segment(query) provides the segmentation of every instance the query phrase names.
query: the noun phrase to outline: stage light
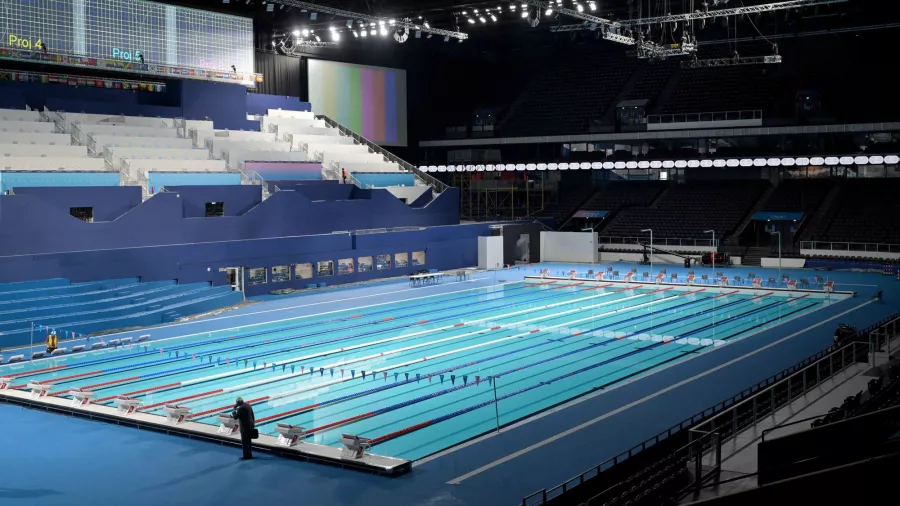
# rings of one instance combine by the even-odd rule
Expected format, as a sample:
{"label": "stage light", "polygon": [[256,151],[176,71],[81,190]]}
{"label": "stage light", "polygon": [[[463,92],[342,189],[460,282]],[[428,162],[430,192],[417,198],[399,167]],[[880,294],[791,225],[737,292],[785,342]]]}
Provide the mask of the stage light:
{"label": "stage light", "polygon": [[424,22],[424,26],[426,29],[430,29],[430,25],[427,20]]}
{"label": "stage light", "polygon": [[591,1],[590,3],[589,1],[589,7],[591,11],[595,11],[597,10],[597,6],[595,2]]}
{"label": "stage light", "polygon": [[521,16],[523,18],[528,18],[529,14],[527,11],[522,11]]}
{"label": "stage light", "polygon": [[364,38],[367,37],[368,33],[366,30],[361,30],[360,32],[360,36]]}
{"label": "stage light", "polygon": [[546,12],[545,10],[545,15],[548,16],[552,15],[553,11],[553,9],[551,8],[547,8]]}
{"label": "stage light", "polygon": [[340,41],[340,34],[336,32],[332,32],[332,40],[336,42],[339,41]]}
{"label": "stage light", "polygon": [[355,38],[358,38],[359,36],[358,32],[354,31],[351,32]]}
{"label": "stage light", "polygon": [[481,22],[482,23],[486,23],[486,21],[484,17],[483,16],[479,16],[479,18],[478,18]]}
{"label": "stage light", "polygon": [[383,26],[385,25],[385,21],[383,20],[379,20],[378,23],[379,26]]}
{"label": "stage light", "polygon": [[350,29],[353,27],[353,20],[347,20],[346,23],[347,28]]}
{"label": "stage light", "polygon": [[310,31],[306,29],[305,29],[301,32],[304,37],[308,36],[310,33]]}
{"label": "stage light", "polygon": [[396,24],[396,20],[395,19],[391,19],[389,22],[390,26],[394,26]]}
{"label": "stage light", "polygon": [[377,33],[375,29],[374,28],[370,30],[370,35],[374,36]]}
{"label": "stage light", "polygon": [[475,20],[471,18],[467,18],[468,23],[473,24],[475,23]]}
{"label": "stage light", "polygon": [[294,37],[299,37],[301,32],[299,30],[295,30],[292,33]]}
{"label": "stage light", "polygon": [[493,14],[491,14],[490,17],[492,20],[492,21],[496,22],[497,20],[496,16]]}
{"label": "stage light", "polygon": [[514,4],[510,4],[509,9],[510,11],[515,12],[516,10],[516,5]]}
{"label": "stage light", "polygon": [[584,10],[583,6],[579,3],[577,3],[576,6],[577,11],[580,13],[584,11]]}
{"label": "stage light", "polygon": [[321,42],[321,40],[319,36],[317,35],[315,35],[315,38],[317,42]]}
{"label": "stage light", "polygon": [[388,34],[388,32],[386,28],[385,27],[381,27],[380,31],[380,35],[383,36],[387,36]]}

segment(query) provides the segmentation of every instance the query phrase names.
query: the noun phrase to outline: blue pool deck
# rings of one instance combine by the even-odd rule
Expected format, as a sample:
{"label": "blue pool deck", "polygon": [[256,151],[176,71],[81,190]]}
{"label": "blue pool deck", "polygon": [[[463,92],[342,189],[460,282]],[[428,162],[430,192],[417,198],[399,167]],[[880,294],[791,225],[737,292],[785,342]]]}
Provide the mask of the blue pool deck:
{"label": "blue pool deck", "polygon": [[[798,317],[772,329],[672,364],[643,377],[598,390],[569,403],[414,462],[412,473],[396,478],[386,478],[309,463],[297,462],[265,455],[255,462],[238,462],[235,448],[44,413],[0,403],[0,417],[13,433],[25,435],[10,442],[7,451],[29,463],[25,466],[13,466],[0,476],[0,504],[15,499],[18,504],[116,504],[124,500],[134,504],[194,504],[225,500],[302,502],[317,505],[374,503],[447,505],[518,504],[522,497],[542,487],[552,486],[706,408],[826,347],[838,322],[863,326],[893,313],[900,304],[900,285],[895,278],[873,274],[784,270],[793,278],[823,275],[836,282],[836,290],[857,292],[857,296]],[[516,270],[477,274],[472,282],[457,282],[451,277],[441,285],[411,288],[403,281],[321,291],[261,302],[229,313],[192,322],[147,329],[153,343],[179,336],[216,332],[307,315],[315,315],[438,294],[445,294],[503,282],[520,282],[524,275],[534,275],[538,265]],[[123,479],[105,480],[106,486],[83,490],[66,484],[88,482],[110,475],[142,477],[138,480]],[[35,469],[58,468],[58,480],[46,481]],[[747,267],[726,270],[730,274],[746,275]],[[870,300],[876,291],[883,290],[883,301]],[[771,276],[774,270],[755,269],[760,276]],[[683,278],[686,270],[665,266]],[[567,270],[571,266],[551,265],[550,270]]]}

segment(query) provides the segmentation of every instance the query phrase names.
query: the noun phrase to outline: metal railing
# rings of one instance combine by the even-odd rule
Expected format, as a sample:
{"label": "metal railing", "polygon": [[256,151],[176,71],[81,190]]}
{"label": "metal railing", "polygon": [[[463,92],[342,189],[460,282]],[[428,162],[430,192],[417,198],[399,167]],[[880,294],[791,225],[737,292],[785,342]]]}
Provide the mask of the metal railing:
{"label": "metal railing", "polygon": [[[719,242],[717,239],[714,243],[711,239],[663,238],[653,237],[653,246],[674,246],[697,247],[718,247]],[[602,236],[598,238],[598,244],[634,244],[640,242],[649,242],[649,236],[634,237]]]}
{"label": "metal railing", "polygon": [[800,246],[801,250],[805,249],[810,250],[816,250],[850,252],[867,252],[890,253],[900,253],[900,245],[896,244],[863,243],[847,242],[831,242],[809,241],[801,241]]}
{"label": "metal railing", "polygon": [[647,115],[647,124],[661,124],[718,121],[728,121],[758,119],[762,119],[762,110],[738,110],[736,111],[728,111],[706,112],[693,113],[669,114]]}
{"label": "metal railing", "polygon": [[432,187],[436,193],[441,193],[450,187],[449,186],[422,171],[374,143],[345,127],[339,123],[325,115],[316,115],[316,119],[322,119],[328,125],[333,128],[337,128],[342,134],[352,138],[360,144],[368,146],[374,152],[380,154],[386,159],[391,162],[396,163],[405,170],[413,173],[420,179]]}
{"label": "metal railing", "polygon": [[[733,435],[735,428],[747,427],[743,412],[737,422],[732,418],[729,424],[713,427],[732,431],[727,437],[719,430],[709,430],[709,423],[727,416],[734,408],[747,409],[757,417],[769,413],[772,403],[764,405],[751,400],[768,392],[775,397],[775,410],[784,405],[784,398],[796,399],[798,392],[806,392],[813,386],[839,372],[858,359],[867,355],[869,344],[855,340],[839,348],[829,348],[818,353],[697,414],[605,461],[553,487],[537,491],[523,498],[521,506],[532,506],[541,505],[611,468],[669,439],[684,429],[697,430],[695,440],[703,441],[704,453],[713,447],[702,432],[716,432],[722,438],[716,442],[718,446]],[[858,336],[869,335],[898,319],[897,314],[856,334]],[[816,366],[816,383],[807,383],[814,375],[807,370]],[[802,378],[802,385],[807,385],[799,390],[789,381],[798,382],[796,378]],[[825,377],[820,369],[827,361],[829,366]],[[835,369],[835,357],[840,357],[839,369]],[[702,453],[696,451],[691,455],[699,455],[702,460]]]}

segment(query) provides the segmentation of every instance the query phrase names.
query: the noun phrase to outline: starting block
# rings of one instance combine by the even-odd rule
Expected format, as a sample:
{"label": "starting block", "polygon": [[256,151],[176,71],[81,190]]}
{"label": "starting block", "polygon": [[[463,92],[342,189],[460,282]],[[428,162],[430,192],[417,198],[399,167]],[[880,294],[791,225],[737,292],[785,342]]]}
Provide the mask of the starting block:
{"label": "starting block", "polygon": [[117,405],[117,411],[119,414],[126,415],[136,412],[141,405],[140,400],[136,399],[124,398],[120,397],[113,400],[113,403]]}
{"label": "starting block", "polygon": [[162,410],[166,413],[166,423],[170,425],[176,425],[184,421],[188,414],[190,414],[190,408],[184,406],[170,405],[165,405]]}
{"label": "starting block", "polygon": [[220,424],[217,434],[232,435],[236,434],[239,430],[239,424],[238,420],[234,419],[228,414],[221,414],[217,416],[217,420]]}
{"label": "starting block", "polygon": [[52,385],[33,382],[27,385],[27,388],[31,390],[30,397],[33,398],[39,398],[46,397],[51,389]]}
{"label": "starting block", "polygon": [[141,342],[146,341],[150,338],[150,335],[146,334],[144,335],[142,335],[137,338],[137,342]]}
{"label": "starting block", "polygon": [[834,282],[832,281],[827,281],[823,286],[824,291],[828,293],[830,293],[834,291]]}
{"label": "starting block", "polygon": [[4,390],[8,389],[11,384],[13,380],[12,378],[4,377],[5,378],[0,378],[0,390]]}
{"label": "starting block", "polygon": [[33,352],[31,356],[31,358],[32,360],[44,357],[45,353],[43,352]]}
{"label": "starting block", "polygon": [[352,435],[343,434],[339,441],[344,447],[341,454],[341,458],[350,459],[359,459],[363,457],[366,451],[370,446],[370,439]]}
{"label": "starting block", "polygon": [[132,338],[130,337],[126,337],[128,338],[123,338],[120,340],[120,344],[123,345],[129,344],[132,342]]}
{"label": "starting block", "polygon": [[75,353],[83,351],[85,347],[84,345],[78,345],[72,347],[72,353]]}
{"label": "starting block", "polygon": [[303,434],[303,427],[286,424],[277,423],[276,427],[276,431],[279,435],[276,444],[280,446],[288,447],[295,446],[299,440],[299,436]]}
{"label": "starting block", "polygon": [[117,346],[120,344],[120,340],[118,339],[112,339],[108,342],[109,346]]}
{"label": "starting block", "polygon": [[797,280],[789,280],[787,283],[787,288],[790,290],[796,290],[797,288]]}
{"label": "starting block", "polygon": [[23,361],[25,357],[24,354],[19,354],[17,355],[13,355],[9,357],[8,363],[10,364],[18,362]]}
{"label": "starting block", "polygon": [[752,281],[752,287],[755,288],[762,288],[763,282],[762,278],[754,278]]}
{"label": "starting block", "polygon": [[665,278],[665,274],[664,273],[660,273],[656,275],[655,282],[658,284],[664,282]]}
{"label": "starting block", "polygon": [[52,356],[56,356],[65,354],[67,350],[68,349],[64,347],[62,348],[58,348],[53,351],[50,355]]}
{"label": "starting block", "polygon": [[72,390],[70,392],[73,397],[71,405],[74,407],[84,406],[90,404],[95,396],[95,392],[89,391]]}
{"label": "starting block", "polygon": [[100,349],[104,347],[104,343],[100,342],[96,342],[98,343],[93,343],[90,348],[92,350]]}

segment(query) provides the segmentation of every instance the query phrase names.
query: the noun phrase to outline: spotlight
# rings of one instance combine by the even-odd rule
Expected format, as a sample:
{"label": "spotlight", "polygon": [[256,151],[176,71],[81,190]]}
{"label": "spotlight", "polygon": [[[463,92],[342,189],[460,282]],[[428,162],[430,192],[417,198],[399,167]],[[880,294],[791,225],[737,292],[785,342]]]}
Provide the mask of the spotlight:
{"label": "spotlight", "polygon": [[515,4],[510,4],[509,9],[510,11],[515,12],[517,7],[516,6]]}
{"label": "spotlight", "polygon": [[394,26],[396,24],[396,20],[395,19],[391,19],[389,22],[390,26]]}
{"label": "spotlight", "polygon": [[376,31],[374,28],[370,30],[370,35],[374,36],[375,34],[376,36]]}
{"label": "spotlight", "polygon": [[553,11],[553,9],[551,8],[547,8],[546,12],[545,10],[545,15],[548,16],[552,15]]}
{"label": "spotlight", "polygon": [[317,35],[315,35],[315,38],[317,42],[321,42],[321,40],[319,36]]}
{"label": "spotlight", "polygon": [[484,17],[483,16],[479,16],[478,20],[482,22],[480,23],[486,23],[486,21]]}
{"label": "spotlight", "polygon": [[475,20],[471,18],[467,18],[467,22],[471,24],[474,24],[475,22]]}
{"label": "spotlight", "polygon": [[490,17],[494,23],[495,22],[497,21],[497,20],[496,16],[493,14],[491,14]]}
{"label": "spotlight", "polygon": [[590,3],[589,1],[589,7],[591,11],[595,11],[597,10],[597,6],[595,2],[591,1]]}
{"label": "spotlight", "polygon": [[529,14],[527,11],[522,11],[521,16],[523,18],[528,18]]}
{"label": "spotlight", "polygon": [[304,37],[309,36],[310,32],[309,30],[305,29],[301,32]]}
{"label": "spotlight", "polygon": [[353,27],[353,20],[347,20],[346,23],[347,28],[350,29]]}
{"label": "spotlight", "polygon": [[358,32],[354,31],[351,32],[355,38],[358,38],[359,36]]}
{"label": "spotlight", "polygon": [[383,26],[385,25],[385,21],[383,20],[379,20],[378,23],[379,26]]}
{"label": "spotlight", "polygon": [[426,21],[424,22],[424,26],[426,29],[430,29],[430,25],[429,25],[428,21]]}
{"label": "spotlight", "polygon": [[577,3],[576,6],[577,11],[580,12],[584,12],[584,10],[583,6],[579,3]]}
{"label": "spotlight", "polygon": [[298,30],[294,30],[292,33],[293,36],[298,37],[300,36],[300,31]]}
{"label": "spotlight", "polygon": [[364,38],[367,37],[368,32],[365,30],[361,30],[360,32],[360,36]]}
{"label": "spotlight", "polygon": [[388,34],[388,32],[386,28],[382,26],[380,29],[380,35],[383,36],[387,36]]}

